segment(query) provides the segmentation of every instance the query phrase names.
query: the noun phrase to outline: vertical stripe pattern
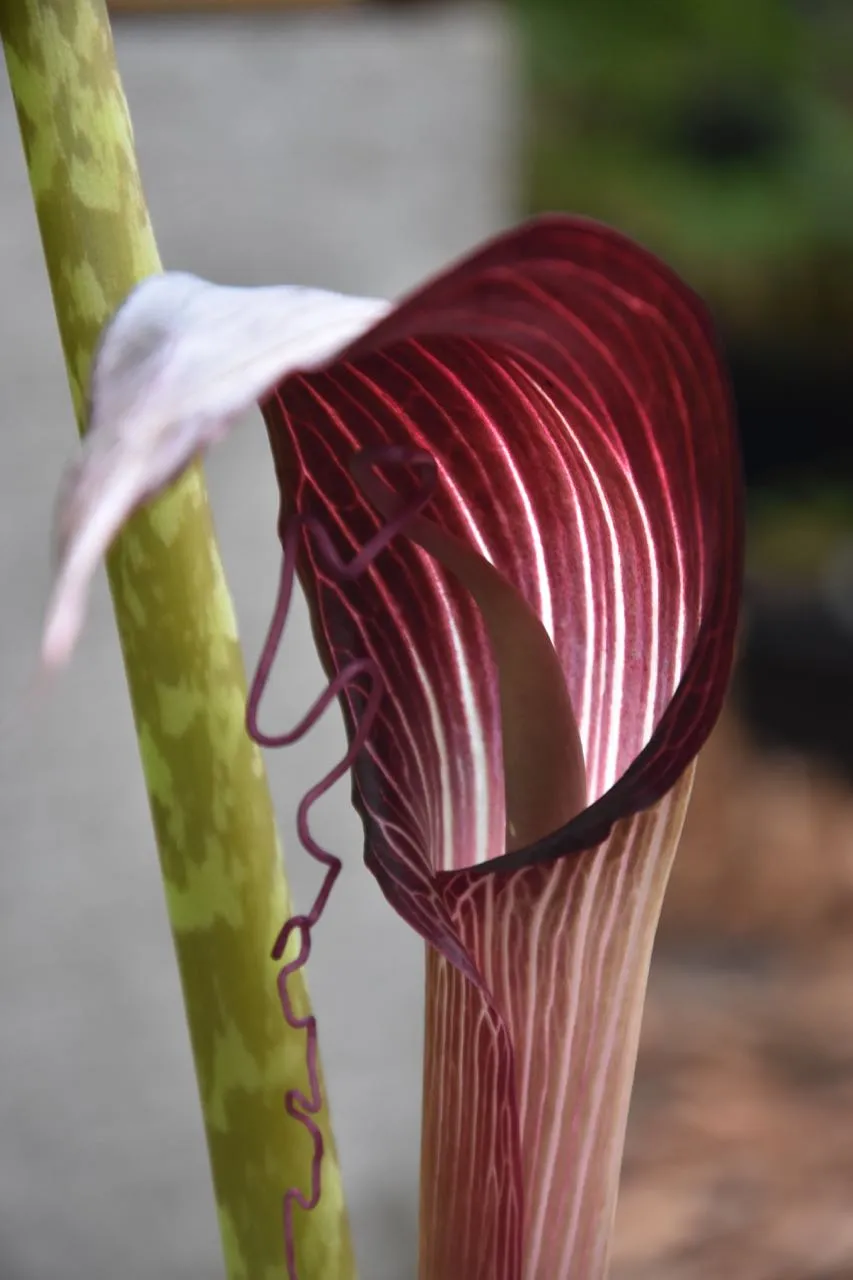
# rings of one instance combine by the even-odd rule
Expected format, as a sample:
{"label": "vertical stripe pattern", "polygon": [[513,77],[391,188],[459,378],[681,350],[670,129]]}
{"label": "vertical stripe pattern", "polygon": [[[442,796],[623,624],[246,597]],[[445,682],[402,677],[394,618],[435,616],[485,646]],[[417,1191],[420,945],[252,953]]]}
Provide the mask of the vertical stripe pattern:
{"label": "vertical stripe pattern", "polygon": [[[448,893],[457,927],[482,974],[482,984],[472,983],[433,948],[429,953],[421,1196],[421,1279],[434,1280],[459,1274],[469,1280],[597,1280],[606,1275],[611,1228],[651,945],[692,782],[692,767],[656,807],[617,824],[607,842],[581,856],[456,883]],[[511,1070],[500,1055],[507,1040],[511,1047]],[[507,1186],[507,1170],[518,1168],[518,1181]]]}
{"label": "vertical stripe pattern", "polygon": [[[500,684],[494,649],[473,596],[417,543],[401,538],[354,585],[332,581],[308,546],[300,566],[322,655],[332,673],[360,655],[376,661],[386,681],[382,708],[354,772],[354,801],[365,822],[365,858],[393,906],[431,944],[424,1152],[422,1280],[594,1280],[603,1266],[649,948],[689,785],[681,780],[717,717],[730,672],[739,597],[742,552],[740,471],[729,395],[708,318],[699,300],[661,263],[616,232],[576,219],[552,217],[503,236],[406,300],[327,366],[285,378],[263,404],[285,508],[320,518],[345,558],[375,534],[382,519],[352,475],[352,458],[363,448],[407,444],[434,456],[440,483],[425,513],[434,527],[492,565],[550,637],[580,730],[589,803],[575,819],[508,853]],[[351,734],[365,699],[356,688],[343,707]],[[395,475],[386,484],[405,500],[407,477]],[[529,723],[529,754],[540,750],[536,724]]]}

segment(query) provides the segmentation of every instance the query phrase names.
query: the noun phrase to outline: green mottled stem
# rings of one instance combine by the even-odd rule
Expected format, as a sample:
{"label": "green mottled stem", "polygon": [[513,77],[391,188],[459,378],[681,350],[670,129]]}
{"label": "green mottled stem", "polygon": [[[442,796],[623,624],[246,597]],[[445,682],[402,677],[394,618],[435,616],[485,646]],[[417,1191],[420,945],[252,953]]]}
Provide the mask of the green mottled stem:
{"label": "green mottled stem", "polygon": [[[286,1089],[307,1086],[304,1036],[286,1028],[278,1000],[270,946],[290,907],[262,760],[244,732],[245,679],[233,612],[216,545],[201,470],[196,466],[162,498],[134,517],[109,557],[108,568],[183,986],[211,1160],[229,1280],[281,1280],[285,1275],[280,1202],[287,1186],[309,1186],[310,1139],[282,1108]],[[90,360],[100,329],[136,282],[161,269],[134,157],[131,131],[103,0],[0,0],[0,22],[74,403],[82,427]],[[351,1280],[355,1273],[337,1161],[325,1112],[319,1119],[326,1138],[323,1196],[315,1212],[297,1216],[299,1280]],[[308,995],[294,983],[294,995],[304,1011]]]}

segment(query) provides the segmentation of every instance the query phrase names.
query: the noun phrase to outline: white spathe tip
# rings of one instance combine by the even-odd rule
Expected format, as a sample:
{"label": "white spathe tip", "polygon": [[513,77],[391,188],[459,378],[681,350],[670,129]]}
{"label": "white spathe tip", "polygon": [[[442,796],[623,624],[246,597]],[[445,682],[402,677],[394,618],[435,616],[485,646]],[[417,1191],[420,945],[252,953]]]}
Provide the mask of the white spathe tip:
{"label": "white spathe tip", "polygon": [[91,580],[112,541],[133,511],[178,476],[198,454],[224,435],[239,416],[288,374],[321,366],[379,321],[391,307],[385,301],[347,297],[318,290],[289,286],[253,289],[216,286],[186,273],[167,273],[146,279],[129,296],[105,330],[95,358],[91,382],[89,426],[80,457],[63,484],[57,504],[58,564],[42,637],[41,660],[44,669],[56,669],[68,661],[82,628]]}

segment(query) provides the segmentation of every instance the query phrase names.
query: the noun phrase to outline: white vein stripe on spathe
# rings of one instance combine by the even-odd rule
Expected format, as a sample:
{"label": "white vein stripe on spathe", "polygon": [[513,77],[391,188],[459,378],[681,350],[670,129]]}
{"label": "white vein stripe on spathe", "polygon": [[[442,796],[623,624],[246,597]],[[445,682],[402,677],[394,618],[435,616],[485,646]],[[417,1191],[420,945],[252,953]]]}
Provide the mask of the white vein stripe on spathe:
{"label": "white vein stripe on spathe", "polygon": [[[575,1165],[577,1171],[576,1186],[585,1187],[592,1151],[604,1151],[613,1142],[601,1142],[599,1131],[602,1107],[609,1070],[620,1047],[613,1044],[613,1031],[625,1014],[624,987],[636,973],[628,947],[618,968],[615,989],[608,991],[603,980],[615,934],[617,925],[624,927],[623,907],[626,885],[631,889],[636,867],[631,865],[632,858],[653,869],[651,854],[641,847],[624,849],[624,830],[614,834],[614,851],[608,849],[609,841],[598,852],[603,874],[615,855],[617,869],[615,883],[608,882],[606,888],[607,915],[602,928],[596,931],[594,978],[591,982],[592,991],[596,993],[586,1045],[582,1079],[583,1093],[575,1104],[574,1111],[580,1122],[578,1127],[583,1136],[580,1158]],[[543,1176],[542,1198],[558,1200],[557,1212],[568,1213],[569,1218],[563,1241],[571,1247],[564,1247],[560,1265],[563,1269],[576,1262],[576,1240],[580,1217],[579,1204],[582,1194],[567,1195],[564,1188],[560,1204],[561,1181],[555,1160]],[[633,895],[633,912],[629,914],[631,928],[634,924],[638,907],[645,899],[642,891]],[[564,1096],[569,1091],[569,1064],[565,1063]],[[581,963],[584,952],[578,950],[578,959]],[[609,1236],[609,1224],[603,1235]]]}
{"label": "white vein stripe on spathe", "polygon": [[[649,653],[647,664],[650,672],[659,673],[660,631],[660,576],[656,552],[647,510],[630,470],[625,469],[624,476],[642,527],[645,543],[648,577],[643,582],[643,594],[648,589],[650,600],[645,610],[648,619],[649,633],[648,639]],[[660,692],[656,683],[649,686],[649,696],[646,702],[641,734],[641,741],[643,745],[652,737],[656,721],[659,703],[658,698]],[[676,646],[675,669],[680,671],[682,658],[683,641]],[[679,577],[678,598],[681,599],[683,592],[683,580]],[[667,699],[672,695],[673,689],[667,688],[664,695]]]}
{"label": "white vein stripe on spathe", "polygon": [[[677,686],[684,664],[687,618],[687,588],[683,547],[673,509],[671,489],[666,467],[657,444],[651,418],[642,403],[637,401],[637,410],[643,426],[649,453],[653,460],[661,488],[661,497],[665,505],[676,560],[677,588],[675,595],[678,602],[674,644],[673,679],[669,685],[660,688],[656,706],[649,707],[644,736],[649,737],[654,730],[655,712],[661,710],[661,702],[669,699]],[[633,476],[629,474],[637,508],[643,523],[648,546],[653,595],[652,616],[657,624],[660,593],[659,567],[646,506],[641,500]],[[658,626],[655,624],[652,657],[649,665],[657,671],[660,639]],[[671,387],[680,392],[681,383],[671,362],[667,359]],[[689,442],[689,425],[678,396],[674,398],[682,411],[680,415],[685,440]],[[676,338],[674,332],[667,326],[667,334],[670,339]],[[699,536],[696,540],[700,548],[703,540]],[[687,452],[692,460],[693,450],[688,448]],[[701,574],[696,580],[702,582]]]}
{"label": "white vein stripe on spathe", "polygon": [[[501,279],[511,279],[521,293],[537,299],[563,316],[605,362],[634,405],[661,480],[663,494],[670,497],[663,466],[645,403],[634,395],[634,389],[607,346],[592,329],[561,303],[539,287],[535,281],[512,271],[500,270]],[[618,433],[613,439],[596,428],[600,439],[618,452],[621,471],[631,490],[646,542],[652,599],[649,615],[651,621],[648,666],[657,671],[660,640],[659,629],[659,571],[647,508],[641,499]],[[676,331],[664,319],[659,310],[647,305],[639,309],[634,298],[615,287],[600,273],[563,264],[560,269],[591,281],[618,301],[620,310],[626,307],[633,312],[641,309],[657,322],[661,345],[666,352],[665,335],[675,347],[680,345]],[[677,676],[670,686],[659,688],[660,700],[646,704],[642,735],[644,742],[651,736],[661,704],[670,697],[678,681]],[[594,386],[587,378],[580,363],[570,358],[566,352],[567,361],[597,402],[602,418],[614,429],[613,421]],[[677,611],[676,662],[673,667],[679,676],[683,661],[686,614],[682,604]],[[679,582],[676,597],[680,602],[684,600],[684,576],[680,543],[673,525],[673,538],[678,562]],[[680,381],[667,354],[663,360],[669,370],[671,385],[680,389]],[[615,320],[619,311],[615,308],[608,318]],[[690,432],[686,420],[682,417],[686,436]],[[547,342],[547,335],[543,330],[539,336]],[[668,514],[672,515],[671,503],[667,502]]]}
{"label": "white vein stripe on spathe", "polygon": [[[392,593],[384,585],[380,575],[372,575],[399,633],[407,636],[410,656],[427,707],[440,773],[441,836],[426,843],[441,867],[452,870],[470,849],[475,860],[481,863],[503,851],[503,824],[500,818],[504,802],[503,793],[493,795],[492,771],[488,765],[485,746],[487,739],[464,646],[455,621],[455,610],[443,584],[442,576],[431,556],[416,548],[433,586],[432,599],[441,606],[441,623],[450,640],[466,721],[465,744],[460,743],[452,758],[473,760],[473,769],[469,771],[469,785],[473,781],[473,796],[459,799],[459,788],[452,785],[451,756],[439,700],[410,629],[406,628]],[[303,382],[315,402],[356,454],[360,445],[343,418],[312,382]],[[357,550],[341,513],[320,494],[329,518]],[[397,705],[399,719],[419,760],[419,752],[395,692],[386,688]],[[396,399],[383,393],[383,399],[396,415],[404,417]],[[473,839],[457,826],[473,817]],[[359,627],[371,656],[377,657],[363,629]],[[286,421],[290,420],[285,404],[279,406]],[[424,795],[434,794],[434,789],[425,784]],[[459,705],[456,697],[447,699],[447,705]],[[500,831],[500,847],[495,842],[495,829]],[[419,761],[422,778],[426,778],[423,760]],[[375,384],[364,378],[363,383],[375,390]],[[349,609],[355,625],[358,617]],[[383,772],[391,779],[384,761]]]}
{"label": "white vein stripe on spathe", "polygon": [[[534,380],[527,370],[513,362],[519,376],[526,379],[529,387],[546,403],[572,445],[576,456],[581,462],[598,499],[598,505],[606,527],[613,570],[612,577],[615,595],[614,608],[608,611],[613,620],[614,640],[608,651],[612,674],[606,697],[600,700],[600,715],[619,716],[611,709],[623,706],[624,696],[626,634],[623,582],[623,568],[618,537],[608,501],[598,473],[581,441],[580,436],[543,387]],[[602,758],[591,752],[586,762],[590,802],[603,794],[618,777],[619,723],[617,718],[608,724]],[[596,602],[588,596],[585,601],[588,619],[596,609]],[[578,511],[579,522],[585,522],[583,508]]]}
{"label": "white vein stripe on spathe", "polygon": [[[468,405],[473,415],[483,426],[511,476],[513,487],[518,493],[528,529],[536,567],[536,582],[539,599],[538,616],[553,643],[553,606],[541,535],[532,507],[528,493],[502,433],[477,399],[473,396],[463,380],[446,367],[430,351],[420,348],[427,358],[457,390]],[[498,363],[479,350],[475,344],[470,345],[489,367],[499,367]]]}
{"label": "white vein stripe on spathe", "polygon": [[[584,342],[609,368],[614,378],[633,399],[633,390],[607,344],[571,310],[531,279],[512,271],[511,277],[519,294],[540,302],[549,312],[559,314],[574,332],[580,335]],[[591,429],[600,435],[603,423],[610,428],[609,442],[623,454],[622,460],[624,464],[624,445],[607,404],[598,387],[588,374],[583,361],[575,358],[564,344],[560,349],[560,355],[589,397],[597,413],[593,413],[584,401],[580,402]],[[552,341],[547,329],[539,327],[531,330],[544,345],[551,345]]]}
{"label": "white vein stripe on spathe", "polygon": [[[448,871],[470,862],[476,866],[503,851],[503,820],[494,819],[495,807],[503,808],[504,794],[492,794],[493,771],[489,766],[485,746],[487,737],[465,646],[455,619],[455,607],[444,585],[443,576],[432,556],[420,548],[416,548],[426,574],[432,583],[434,598],[441,604],[443,625],[450,639],[464,710],[466,726],[466,744],[455,753],[457,762],[467,758],[471,762],[469,771],[473,784],[472,804],[459,806],[460,820],[473,813],[473,838],[455,830],[452,815],[445,821],[439,856],[441,866]],[[493,559],[486,542],[458,487],[452,480],[446,468],[440,468],[440,481],[448,491],[472,538],[479,553],[491,564]],[[412,438],[418,438],[418,428],[398,400],[382,389],[362,371],[352,368],[363,386],[375,395],[406,428]],[[444,787],[447,805],[452,805],[459,788]],[[495,830],[499,831],[500,847],[495,846]]]}
{"label": "white vein stripe on spathe", "polygon": [[[442,831],[445,839],[452,830],[451,797],[446,773],[448,752],[436,696],[425,665],[417,649],[414,638],[406,631],[409,641],[409,652],[416,669],[427,708],[442,770],[441,794],[442,798]],[[422,794],[427,799],[434,791],[429,782],[429,772],[414,735],[407,731],[407,738],[417,763],[422,783]],[[359,550],[344,519],[334,504],[323,499],[328,520],[335,525],[348,541],[354,552]],[[350,436],[343,423],[312,385],[310,391],[322,409],[334,419],[336,428],[349,438],[355,451],[358,447],[354,437]],[[403,621],[392,594],[378,581],[377,586],[395,624],[401,631],[405,631]],[[406,716],[396,689],[386,686],[384,694],[395,705],[398,723],[407,728]],[[361,633],[369,656],[381,666],[381,662],[364,631],[357,614],[348,607],[351,618]],[[289,422],[289,415],[285,405],[278,396],[281,414]],[[381,761],[383,771],[387,771],[387,762]],[[345,604],[344,598],[338,593],[340,601]],[[292,432],[294,440],[298,439],[297,433]],[[388,774],[390,783],[396,781]]]}
{"label": "white vein stripe on spathe", "polygon": [[[595,1099],[591,1120],[586,1126],[578,1179],[579,1187],[584,1187],[594,1151],[614,1148],[620,1154],[634,1070],[635,1047],[626,1062],[625,1041],[637,1040],[649,961],[666,881],[680,836],[692,781],[692,768],[676,789],[668,794],[649,816],[649,830],[644,832],[642,847],[625,849],[619,859],[620,869],[629,868],[627,890],[630,897],[626,920],[620,917],[620,938],[627,922],[627,938],[618,968],[618,982],[611,998],[611,1010],[601,1048],[597,1056],[594,1087]],[[605,1143],[601,1139],[606,1078],[602,1063],[621,1075],[619,1105],[621,1116],[620,1129]],[[567,1197],[571,1209],[570,1227],[566,1233],[557,1275],[568,1277],[576,1259],[575,1241],[581,1224],[582,1196]],[[609,1244],[611,1221],[602,1222],[593,1246],[605,1252]],[[634,1025],[626,1035],[623,1020],[628,1015]],[[638,861],[643,872],[638,884],[635,880]],[[632,982],[639,985],[639,992],[626,990]],[[623,1031],[623,1043],[617,1040],[617,1027]],[[602,949],[613,936],[611,932],[602,943]],[[615,1192],[610,1215],[615,1208]],[[608,1179],[612,1187],[616,1180]]]}
{"label": "white vein stripe on spathe", "polygon": [[[477,829],[475,848],[483,851],[484,860],[489,854],[487,821],[490,806],[482,787],[475,794],[473,805],[454,805],[455,788],[451,785],[451,757],[437,695],[411,632],[406,628],[392,593],[385,588],[380,577],[374,575],[374,579],[399,633],[407,635],[410,656],[426,705],[440,774],[439,793],[441,816],[441,834],[438,840],[432,835],[425,847],[438,851],[439,860],[453,866],[453,848],[464,847],[466,842],[456,828],[456,814],[467,815],[473,807]],[[475,787],[487,774],[485,767],[485,736],[471,691],[471,679],[453,619],[453,612],[431,558],[424,555],[435,590],[443,605],[444,623],[457,656],[457,670],[468,717],[468,741],[473,754],[483,756],[475,775]],[[435,789],[429,786],[419,750],[396,694],[386,687],[385,696],[389,695],[396,704],[399,721],[419,762],[425,799],[435,794]],[[316,402],[335,424],[336,429],[349,441],[355,454],[359,447],[356,439],[347,429],[342,419],[314,385],[306,384]],[[346,523],[333,505],[325,502],[328,515],[348,538]],[[394,781],[380,753],[371,753],[390,781]],[[379,659],[360,626],[365,645],[373,658]],[[413,861],[407,856],[403,859],[411,866]],[[478,723],[479,732],[474,728],[473,719]],[[358,617],[350,611],[357,626]]]}
{"label": "white vein stripe on spathe", "polygon": [[[490,564],[494,564],[493,555],[456,482],[450,469],[437,458],[441,486],[452,496],[453,503],[464,523],[479,554]],[[377,382],[366,375],[363,371],[354,365],[347,369],[382,403],[390,409],[400,423],[407,429],[411,438],[416,439],[421,433],[419,426],[407,412],[404,405],[382,389]],[[384,361],[399,373],[411,378],[411,372],[387,355]],[[433,403],[437,412],[442,414],[448,422],[452,421],[444,412],[438,402],[422,388],[421,392]],[[409,345],[420,353],[425,354],[422,346],[412,341]],[[445,372],[444,367],[439,365],[440,371]]]}
{"label": "white vein stripe on spathe", "polygon": [[[495,362],[493,367],[507,393],[515,396],[528,417],[539,425],[542,444],[547,449],[555,468],[563,478],[577,536],[577,560],[571,567],[579,571],[583,589],[578,593],[571,578],[566,572],[566,564],[559,563],[553,572],[557,577],[557,585],[564,599],[570,600],[570,607],[576,608],[579,594],[584,606],[584,673],[580,683],[580,703],[574,707],[578,722],[579,733],[586,758],[590,751],[594,674],[598,650],[597,637],[597,611],[594,607],[591,552],[587,529],[582,517],[581,500],[575,480],[563,454],[559,448],[552,432],[543,419],[540,406],[535,405],[519,381],[515,381],[506,369]],[[556,634],[551,634],[552,641],[559,652],[559,646]],[[554,591],[547,565],[545,570],[549,578],[549,590]]]}
{"label": "white vein stripe on spathe", "polygon": [[[621,1150],[649,956],[665,882],[679,836],[691,781],[690,771],[656,809],[619,824],[608,841],[578,859],[552,864],[547,885],[542,883],[542,868],[529,869],[498,891],[488,876],[456,903],[454,918],[483,966],[483,977],[506,1021],[514,1045],[526,1204],[522,1280],[566,1280],[603,1275],[615,1198],[613,1168]],[[445,1075],[445,1088],[467,1088],[472,1099],[476,1077],[491,1078],[476,1064],[467,1064],[462,1077]],[[440,1009],[443,1043],[454,1042],[452,1017],[461,1016],[458,1003],[450,1010]],[[473,1144],[475,1135],[466,1133],[464,1142]],[[436,998],[444,999],[447,988],[440,988]]]}
{"label": "white vein stripe on spathe", "polygon": [[[535,1100],[537,1107],[537,1134],[539,1141],[530,1158],[538,1173],[535,1186],[531,1186],[533,1206],[533,1219],[526,1231],[525,1258],[530,1260],[528,1268],[530,1274],[535,1275],[546,1221],[553,1208],[546,1190],[550,1187],[563,1137],[560,1127],[552,1119],[547,1137],[544,1153],[540,1155],[542,1127],[547,1128],[546,1098],[541,1093]],[[575,1060],[575,1041],[584,972],[581,964],[571,964],[569,968],[569,1005],[563,1021],[564,1030],[556,1074],[557,1095],[548,1110],[553,1115],[564,1115],[571,1076],[573,1085],[589,1071],[588,1053],[583,1072],[578,1072]],[[567,894],[563,911],[564,927],[571,927],[575,936],[574,954],[579,957],[586,953],[595,899],[595,891],[605,869],[606,855],[601,848],[591,858],[576,902]],[[530,1023],[536,1009],[535,1000],[528,1008],[527,1038],[536,1041],[534,1027]],[[558,983],[566,981],[565,967],[561,965],[562,972],[553,974],[555,998]],[[533,948],[538,947],[538,935],[531,939]],[[553,967],[556,971],[558,958],[555,954]],[[554,1035],[555,1026],[553,1021],[549,1028]]]}
{"label": "white vein stripe on spathe", "polygon": [[[471,847],[470,863],[481,863],[503,851],[503,821],[499,828],[501,844],[496,849],[492,835],[490,817],[496,807],[502,811],[505,799],[499,787],[492,796],[492,774],[486,752],[486,737],[464,644],[455,621],[453,604],[449,599],[438,569],[428,553],[418,549],[426,564],[426,573],[433,579],[435,595],[444,607],[443,623],[449,635],[461,691],[466,727],[466,744],[458,743],[461,754],[457,754],[457,763],[465,761],[470,784],[473,780],[473,800],[470,806],[462,806],[457,821],[464,821],[466,814],[472,811],[474,824],[473,845],[455,827],[452,808],[446,829],[451,834],[442,843],[440,855],[444,870],[452,870],[468,863],[467,849]],[[452,806],[454,793],[448,788],[448,802]]]}
{"label": "white vein stripe on spathe", "polygon": [[[571,472],[576,461],[574,446],[577,434],[565,414],[544,391],[535,377],[513,358],[506,362],[517,378],[517,393],[522,394],[531,414],[546,428],[545,435],[557,453],[557,469],[563,483],[575,500],[574,511],[578,541],[584,549],[585,555],[577,554],[583,566],[583,596],[580,602],[567,581],[559,582],[559,595],[572,598],[574,608],[583,607],[586,641],[584,681],[580,702],[588,712],[579,723],[587,772],[588,797],[591,802],[606,790],[601,763],[602,741],[609,727],[601,711],[618,707],[609,682],[609,665],[601,661],[602,653],[611,653],[610,631],[624,626],[624,610],[616,611],[615,601],[604,604],[594,596],[592,579],[593,557],[590,535],[591,527],[597,532],[596,542],[600,543],[601,521],[589,519],[595,493],[595,510],[602,508],[601,488],[587,457],[576,478]],[[617,569],[611,564],[612,573],[608,575],[599,563],[598,574],[603,581],[618,582]],[[605,518],[605,533],[613,549],[613,525]],[[564,575],[567,567],[559,564]],[[564,662],[569,655],[562,653]]]}

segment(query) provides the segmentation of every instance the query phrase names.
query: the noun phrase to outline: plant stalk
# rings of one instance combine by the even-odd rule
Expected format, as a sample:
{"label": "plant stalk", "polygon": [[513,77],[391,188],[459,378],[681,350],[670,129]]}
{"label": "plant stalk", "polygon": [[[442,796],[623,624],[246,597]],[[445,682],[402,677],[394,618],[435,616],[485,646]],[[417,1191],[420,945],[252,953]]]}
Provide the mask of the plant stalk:
{"label": "plant stalk", "polygon": [[[244,731],[245,677],[233,609],[217,548],[201,468],[196,465],[164,495],[134,516],[108,556],[108,571],[184,995],[211,1163],[228,1280],[285,1280],[281,1206],[284,1190],[293,1185],[308,1189],[311,1149],[307,1133],[284,1112],[283,1094],[293,1087],[307,1089],[304,1034],[289,1031],[280,1010],[270,946],[291,909],[262,758]],[[86,390],[93,351],[103,326],[137,281],[161,269],[140,179],[104,0],[0,0],[0,25],[75,409],[81,431],[85,430]],[[296,1215],[299,1280],[354,1280],[355,1270],[339,1169],[326,1110],[318,1118],[326,1143],[321,1203],[312,1213]],[[308,1008],[308,995],[296,975],[290,985],[302,1013]]]}

